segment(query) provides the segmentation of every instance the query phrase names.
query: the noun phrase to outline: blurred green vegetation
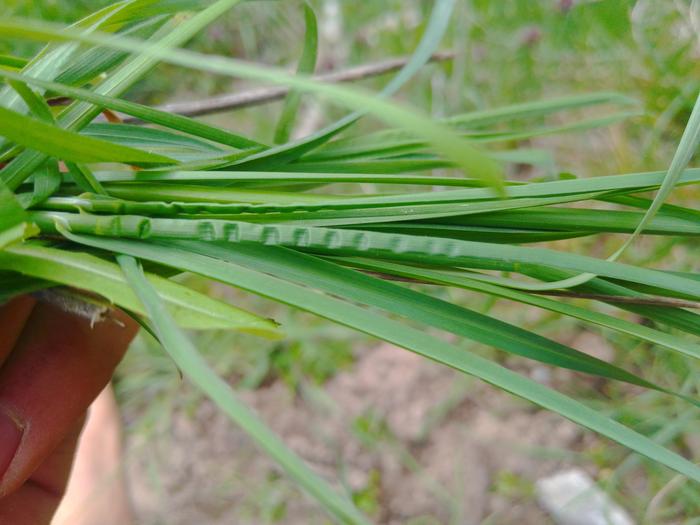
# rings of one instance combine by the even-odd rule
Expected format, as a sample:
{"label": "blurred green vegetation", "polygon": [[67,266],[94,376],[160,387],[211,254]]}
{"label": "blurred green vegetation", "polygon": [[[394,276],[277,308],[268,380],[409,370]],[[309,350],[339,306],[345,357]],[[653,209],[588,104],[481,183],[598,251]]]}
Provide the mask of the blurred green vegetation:
{"label": "blurred green vegetation", "polygon": [[[697,2],[642,0],[563,0],[495,2],[490,0],[460,0],[444,49],[453,49],[458,57],[450,64],[430,65],[401,92],[401,97],[437,115],[588,91],[615,90],[639,99],[645,114],[615,128],[542,141],[537,147],[551,147],[559,170],[586,176],[666,168],[700,86],[699,8]],[[290,336],[282,343],[264,343],[243,335],[216,333],[196,336],[198,344],[218,371],[243,388],[254,389],[278,379],[295,391],[322,386],[330,377],[352,365],[354,357],[373,343],[347,330],[236,292],[226,291],[241,306],[262,311],[282,322]],[[312,2],[321,17],[322,67],[337,68],[409,54],[417,42],[431,2],[400,0],[376,2],[339,1],[336,19],[327,20],[335,2],[316,0]],[[243,3],[191,43],[203,51],[292,67],[302,52],[303,19],[299,2]],[[173,365],[154,343],[142,336],[120,369],[118,387],[121,401],[142,416],[131,424],[133,431],[152,433],[164,432],[173,409],[190,407],[200,397],[183,385]],[[674,398],[654,392],[638,395],[623,384],[606,384],[602,389],[606,402],[599,407],[629,425],[666,442],[684,443],[700,431],[696,410]],[[635,514],[668,484],[674,474],[634,455],[624,459],[622,448],[601,442],[580,457],[581,464],[593,464],[606,474],[605,486]],[[615,362],[631,370],[645,369],[645,376],[662,384],[690,385],[700,372],[698,365],[669,352],[654,351],[620,335],[609,340],[616,349]],[[243,89],[245,85],[163,66],[133,90],[134,98],[156,104],[173,98],[200,97]],[[4,0],[0,6],[0,16],[21,16],[68,22],[108,4],[110,0]],[[674,270],[698,269],[700,245],[655,240],[637,243],[628,258],[651,265],[675,264]],[[656,523],[700,523],[700,488],[683,484],[665,497]],[[266,139],[272,135],[278,104],[208,117],[237,129],[245,128]],[[577,329],[576,323],[545,315],[536,317],[498,302],[488,307],[512,322],[554,334]],[[284,482],[275,477],[250,511],[262,523],[284,523]],[[349,430],[360,434],[367,444],[395,441],[372,415],[349,424]],[[531,496],[531,486],[513,473],[499,473],[493,489],[515,500]],[[369,513],[376,512],[380,473],[374,473],[368,486],[355,495],[356,502]],[[567,388],[596,404],[601,399],[589,383],[573,381]],[[620,238],[608,237],[603,246],[589,247],[599,253],[613,253]],[[474,308],[481,304],[479,296],[463,292],[449,292]],[[673,196],[691,205],[699,199],[697,190],[687,190]],[[321,118],[330,121],[341,114],[338,109],[321,104]],[[23,44],[0,52],[28,56],[35,48]],[[362,81],[368,87],[379,88],[385,78]]]}

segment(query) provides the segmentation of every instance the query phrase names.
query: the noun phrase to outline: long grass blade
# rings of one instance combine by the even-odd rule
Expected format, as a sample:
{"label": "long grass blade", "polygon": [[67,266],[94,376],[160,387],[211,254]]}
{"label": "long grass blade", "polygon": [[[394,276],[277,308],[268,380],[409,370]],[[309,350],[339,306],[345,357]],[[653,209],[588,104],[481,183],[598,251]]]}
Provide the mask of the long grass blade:
{"label": "long grass blade", "polygon": [[[502,188],[501,171],[495,162],[439,124],[397,104],[388,102],[356,88],[349,88],[341,85],[323,84],[305,76],[292,76],[281,70],[261,67],[233,59],[207,56],[191,51],[170,49],[166,41],[156,46],[144,46],[142,42],[122,37],[108,37],[96,34],[85,35],[49,24],[25,21],[3,20],[0,24],[0,34],[22,38],[34,38],[64,41],[73,40],[138,53],[149,65],[158,60],[178,65],[230,76],[254,79],[287,86],[307,92],[328,97],[337,103],[352,109],[370,113],[388,123],[412,130],[427,140],[436,151],[453,161],[467,172],[496,188]],[[451,4],[454,0],[444,0],[442,3]]]}
{"label": "long grass blade", "polygon": [[249,434],[253,440],[283,468],[291,478],[323,505],[326,510],[342,523],[362,525],[370,523],[352,503],[350,499],[339,494],[329,487],[327,483],[315,474],[249,409],[239,400],[232,389],[205,361],[188,338],[179,328],[163,305],[158,294],[145,277],[142,270],[132,257],[121,255],[118,259],[124,274],[132,289],[138,296],[153,323],[153,328],[160,342],[182,372],[189,379],[200,389],[234,422]]}
{"label": "long grass blade", "polygon": [[0,107],[0,135],[26,147],[60,159],[81,162],[121,162],[136,164],[174,164],[174,160],[166,156],[154,154],[134,148],[114,144],[98,139],[82,136],[77,134]]}
{"label": "long grass blade", "polygon": [[[136,297],[127,285],[117,265],[94,256],[30,243],[8,247],[0,253],[0,268],[17,272],[28,276],[69,286],[79,284],[80,288],[103,296],[116,305],[143,315],[147,313],[140,305]],[[157,289],[168,305],[174,317],[181,326],[192,329],[224,329],[235,330],[271,338],[279,338],[280,334],[276,323],[208,297],[182,285],[154,275],[149,275],[149,280]]]}
{"label": "long grass blade", "polygon": [[[316,16],[311,6],[305,1],[303,5],[305,24],[305,33],[303,53],[297,68],[297,73],[309,75],[313,74],[316,66],[318,51],[318,26]],[[274,133],[274,143],[279,144],[288,142],[296,117],[301,101],[301,93],[293,90],[286,97],[282,111]]]}
{"label": "long grass blade", "polygon": [[542,265],[544,260],[548,266],[565,270],[583,271],[618,280],[647,285],[683,294],[696,300],[700,299],[700,281],[663,271],[644,268],[543,248],[525,247],[364,231],[358,230],[273,224],[260,225],[246,222],[206,220],[205,226],[195,221],[126,216],[103,217],[53,212],[45,215],[34,214],[32,219],[48,231],[56,231],[57,223],[69,231],[116,237],[193,239],[224,241],[233,243],[248,242],[287,247],[318,254],[331,255],[371,256],[401,262],[448,267],[466,267],[519,271],[520,266],[525,264]]}
{"label": "long grass blade", "polygon": [[591,408],[476,355],[461,350],[426,333],[354,305],[328,296],[316,293],[306,288],[226,261],[230,251],[227,247],[199,243],[198,248],[205,250],[206,255],[191,252],[191,245],[182,245],[111,239],[70,235],[73,240],[88,245],[188,270],[299,308],[382,339],[482,379],[502,389],[542,406],[610,438],[631,449],[700,482],[700,467]]}

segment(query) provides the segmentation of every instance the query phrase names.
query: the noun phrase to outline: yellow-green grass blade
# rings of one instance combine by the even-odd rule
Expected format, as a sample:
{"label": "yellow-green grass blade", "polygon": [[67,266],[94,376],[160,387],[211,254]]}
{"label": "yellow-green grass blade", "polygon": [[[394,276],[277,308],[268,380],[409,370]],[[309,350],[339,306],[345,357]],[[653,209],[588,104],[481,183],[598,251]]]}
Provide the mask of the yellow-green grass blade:
{"label": "yellow-green grass blade", "polygon": [[[137,298],[126,284],[118,266],[93,255],[54,248],[31,243],[8,247],[0,253],[0,268],[17,272],[28,276],[69,286],[75,286],[103,296],[116,305],[143,315],[147,313],[141,306]],[[275,322],[215,300],[182,285],[154,275],[149,275],[149,281],[159,290],[174,317],[181,326],[191,329],[230,329],[271,338],[280,338],[280,333]]]}
{"label": "yellow-green grass blade", "polygon": [[0,251],[9,246],[39,232],[38,228],[34,225],[28,222],[28,217],[24,209],[11,191],[0,180]]}

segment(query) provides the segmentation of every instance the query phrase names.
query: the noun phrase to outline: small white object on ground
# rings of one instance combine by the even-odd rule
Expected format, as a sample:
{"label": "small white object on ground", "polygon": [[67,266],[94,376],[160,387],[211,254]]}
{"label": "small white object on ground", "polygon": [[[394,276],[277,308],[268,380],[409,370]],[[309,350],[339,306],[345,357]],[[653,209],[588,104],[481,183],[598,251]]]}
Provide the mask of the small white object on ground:
{"label": "small white object on ground", "polygon": [[538,480],[536,484],[536,491],[539,503],[551,516],[557,525],[634,525],[634,521],[624,509],[611,500],[607,494],[595,485],[594,481],[583,471],[578,469],[572,469]]}

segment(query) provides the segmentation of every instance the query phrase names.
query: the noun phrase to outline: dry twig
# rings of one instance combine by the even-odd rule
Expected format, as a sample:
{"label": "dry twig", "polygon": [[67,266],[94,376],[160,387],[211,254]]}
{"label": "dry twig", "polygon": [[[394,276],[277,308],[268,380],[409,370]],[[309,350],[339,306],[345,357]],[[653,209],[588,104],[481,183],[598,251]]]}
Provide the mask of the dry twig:
{"label": "dry twig", "polygon": [[[286,87],[267,87],[236,93],[223,95],[202,100],[170,103],[157,107],[161,110],[186,116],[199,116],[228,110],[239,109],[266,103],[284,98],[291,89]],[[316,80],[332,83],[356,81],[386,74],[399,69],[407,63],[408,58],[397,58],[380,62],[363,65],[334,72],[324,73],[314,76]],[[430,58],[431,62],[440,62],[453,59],[455,55],[451,50],[436,53]],[[127,123],[140,123],[140,120],[129,116],[123,116],[123,121]]]}

